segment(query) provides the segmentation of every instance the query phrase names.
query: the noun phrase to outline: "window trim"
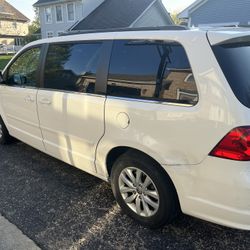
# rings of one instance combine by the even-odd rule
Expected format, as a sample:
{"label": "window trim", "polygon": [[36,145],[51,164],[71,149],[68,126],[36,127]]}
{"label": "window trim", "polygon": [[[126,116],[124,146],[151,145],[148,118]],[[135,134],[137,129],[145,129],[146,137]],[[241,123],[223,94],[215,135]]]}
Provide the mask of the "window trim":
{"label": "window trim", "polygon": [[38,65],[38,68],[41,68],[42,64],[42,60],[43,54],[42,56],[43,50],[43,44],[41,44],[37,45],[31,46],[21,51],[21,53],[17,55],[17,56],[11,63],[7,68],[3,74],[4,80],[5,83],[3,85],[10,87],[19,88],[36,89],[38,89],[41,85],[41,80],[40,75],[41,77],[41,71],[38,71],[36,75],[36,78],[37,82],[36,86],[24,86],[14,85],[10,85],[6,83],[9,72],[10,67],[20,58],[23,54],[32,49],[39,48],[40,48],[40,53]]}
{"label": "window trim", "polygon": [[[44,9],[45,23],[46,24],[52,24],[53,22],[53,18],[52,7],[45,7]],[[51,11],[51,22],[47,22],[47,18],[46,9],[50,9]]]}
{"label": "window trim", "polygon": [[[76,11],[75,4],[73,1],[72,3],[68,3],[66,4],[67,8],[66,6],[67,12],[67,21],[70,22],[75,22],[76,18]],[[72,4],[73,5],[74,19],[73,20],[69,20],[69,11],[68,6]]]}
{"label": "window trim", "polygon": [[[64,21],[63,9],[63,5],[61,4],[56,4],[55,7],[55,17],[56,23],[63,23]],[[57,20],[57,7],[60,6],[62,13],[62,20],[60,21]]]}

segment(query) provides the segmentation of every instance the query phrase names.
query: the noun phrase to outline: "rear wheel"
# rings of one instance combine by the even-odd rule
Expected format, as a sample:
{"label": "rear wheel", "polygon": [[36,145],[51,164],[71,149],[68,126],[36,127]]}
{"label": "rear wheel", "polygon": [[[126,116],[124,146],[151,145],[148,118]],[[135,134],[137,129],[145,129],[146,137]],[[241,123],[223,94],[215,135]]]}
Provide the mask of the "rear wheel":
{"label": "rear wheel", "polygon": [[0,144],[3,145],[10,143],[12,141],[12,137],[10,136],[8,131],[1,117],[0,118]]}
{"label": "rear wheel", "polygon": [[136,220],[143,225],[152,228],[158,228],[172,221],[172,220],[179,211],[178,200],[176,192],[172,182],[166,173],[151,158],[139,153],[132,151],[131,153],[127,153],[119,157],[113,166],[111,175],[112,189],[115,197],[118,203],[121,207],[128,215]]}

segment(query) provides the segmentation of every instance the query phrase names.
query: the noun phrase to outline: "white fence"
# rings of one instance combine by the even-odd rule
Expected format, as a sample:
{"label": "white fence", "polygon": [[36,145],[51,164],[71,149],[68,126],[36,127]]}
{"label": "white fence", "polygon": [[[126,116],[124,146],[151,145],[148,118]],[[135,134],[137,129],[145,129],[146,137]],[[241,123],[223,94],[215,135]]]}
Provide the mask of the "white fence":
{"label": "white fence", "polygon": [[23,46],[10,45],[6,45],[0,44],[0,54],[14,54],[19,51],[22,47]]}

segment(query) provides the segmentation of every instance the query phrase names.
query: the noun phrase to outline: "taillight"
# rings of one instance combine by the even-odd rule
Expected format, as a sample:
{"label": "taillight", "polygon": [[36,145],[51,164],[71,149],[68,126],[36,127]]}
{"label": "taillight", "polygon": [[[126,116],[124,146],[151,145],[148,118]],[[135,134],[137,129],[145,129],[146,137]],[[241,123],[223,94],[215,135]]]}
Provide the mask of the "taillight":
{"label": "taillight", "polygon": [[219,143],[211,152],[210,155],[213,156],[223,158],[240,161],[250,161],[250,127],[238,127],[229,132]]}

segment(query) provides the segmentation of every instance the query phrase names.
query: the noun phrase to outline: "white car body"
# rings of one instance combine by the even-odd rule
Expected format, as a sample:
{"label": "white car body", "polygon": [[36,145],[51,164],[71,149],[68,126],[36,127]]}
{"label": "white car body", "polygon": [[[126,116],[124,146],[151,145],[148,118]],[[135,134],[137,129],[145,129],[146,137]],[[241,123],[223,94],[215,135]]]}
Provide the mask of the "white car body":
{"label": "white car body", "polygon": [[[19,88],[0,85],[0,113],[11,135],[44,152],[100,178],[109,181],[109,174],[107,166],[107,157],[112,150],[119,147],[125,147],[139,150],[151,157],[161,165],[169,175],[176,189],[182,212],[209,221],[235,228],[250,230],[250,163],[217,158],[208,155],[211,151],[228,132],[237,127],[250,125],[250,110],[238,101],[230,87],[210,46],[235,37],[250,36],[250,32],[243,29],[225,29],[206,31],[199,30],[143,31],[80,34],[36,41],[28,45],[18,52],[17,56],[31,46],[42,44],[72,41],[131,39],[143,39],[171,41],[180,43],[186,51],[195,79],[199,95],[199,101],[195,106],[148,101],[89,94],[71,93],[59,91],[48,91],[43,89]],[[12,64],[12,60],[6,67]]]}

